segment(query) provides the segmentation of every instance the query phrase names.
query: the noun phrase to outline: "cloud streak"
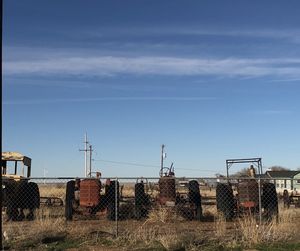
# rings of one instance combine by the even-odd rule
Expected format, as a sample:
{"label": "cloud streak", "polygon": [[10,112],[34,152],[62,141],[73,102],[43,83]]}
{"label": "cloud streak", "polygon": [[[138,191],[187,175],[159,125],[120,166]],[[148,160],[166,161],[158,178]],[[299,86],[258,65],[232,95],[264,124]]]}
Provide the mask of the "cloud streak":
{"label": "cloud streak", "polygon": [[88,102],[107,101],[205,101],[216,100],[216,97],[187,97],[175,96],[171,97],[163,96],[158,97],[160,96],[155,97],[155,96],[146,97],[139,96],[141,97],[105,97],[91,98],[87,98],[59,99],[46,99],[24,100],[11,100],[3,101],[4,106],[5,105],[26,105],[47,104],[72,103]]}
{"label": "cloud streak", "polygon": [[271,30],[273,29],[258,30],[212,30],[194,29],[196,28],[192,29],[183,29],[178,31],[178,33],[183,35],[186,34],[192,35],[209,36],[213,36],[234,37],[257,38],[274,39],[283,39],[296,44],[300,43],[300,31],[299,29],[289,30]]}
{"label": "cloud streak", "polygon": [[121,36],[125,36],[133,38],[148,36],[158,36],[162,37],[173,36],[185,36],[189,35],[196,36],[212,36],[241,38],[241,37],[250,39],[252,38],[277,39],[283,39],[296,44],[300,43],[300,29],[249,29],[247,30],[231,29],[224,27],[222,29],[218,29],[213,27],[208,28],[204,27],[183,26],[179,27],[169,26],[162,26],[160,27],[132,27],[120,28],[112,27],[104,29],[103,28],[99,29],[87,30],[81,32],[87,36],[100,39]]}
{"label": "cloud streak", "polygon": [[300,58],[288,58],[258,59],[236,58],[215,59],[195,58],[169,57],[128,57],[106,56],[100,56],[98,57],[64,57],[35,60],[19,61],[20,60],[4,62],[4,75],[70,75],[93,76],[112,76],[122,74],[147,75],[164,75],[185,76],[207,75],[227,77],[257,77],[272,76],[288,78],[300,78]]}

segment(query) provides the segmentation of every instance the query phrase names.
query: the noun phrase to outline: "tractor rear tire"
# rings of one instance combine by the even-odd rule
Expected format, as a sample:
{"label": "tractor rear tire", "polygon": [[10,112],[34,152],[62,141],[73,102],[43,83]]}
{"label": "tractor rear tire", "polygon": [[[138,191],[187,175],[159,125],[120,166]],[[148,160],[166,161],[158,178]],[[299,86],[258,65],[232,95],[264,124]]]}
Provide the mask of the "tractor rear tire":
{"label": "tractor rear tire", "polygon": [[73,180],[69,181],[68,180],[66,187],[66,195],[65,212],[65,216],[66,220],[71,221],[73,217],[73,202],[75,198],[75,193],[74,195],[75,189],[75,181]]}
{"label": "tractor rear tire", "polygon": [[144,184],[142,183],[136,183],[135,186],[135,204],[136,206],[140,206],[145,204],[145,195]]}
{"label": "tractor rear tire", "polygon": [[33,220],[34,218],[34,212],[40,205],[40,197],[39,188],[37,184],[33,182],[29,182],[27,185],[27,190],[28,194],[27,199],[28,200],[27,207],[25,207],[29,209],[29,213],[26,218],[29,220]]}
{"label": "tractor rear tire", "polygon": [[31,193],[30,188],[28,185],[28,181],[26,180],[20,180],[20,181],[16,183],[16,188],[14,197],[16,202],[16,209],[14,209],[18,211],[17,221],[21,221],[25,219],[24,209],[29,208],[30,200],[30,195]]}
{"label": "tractor rear tire", "polygon": [[266,213],[266,217],[269,218],[273,217],[274,215],[278,215],[278,201],[275,184],[271,183],[264,183],[263,186],[262,207],[263,205],[264,210]]}
{"label": "tractor rear tire", "polygon": [[22,209],[29,208],[29,202],[30,192],[31,192],[29,187],[28,184],[27,180],[22,180],[16,183],[15,198],[17,206],[17,207]]}
{"label": "tractor rear tire", "polygon": [[234,198],[233,191],[231,185],[229,184],[218,183],[216,189],[216,194],[217,210],[222,212],[226,220],[231,220],[234,216],[235,203]]}
{"label": "tractor rear tire", "polygon": [[6,208],[7,220],[9,220],[16,221],[18,217],[18,211],[17,202],[15,194],[16,194],[16,188],[17,184],[13,179],[5,184],[5,188],[6,202],[5,202],[7,209]]}
{"label": "tractor rear tire", "polygon": [[200,192],[199,185],[198,181],[194,180],[190,180],[188,184],[189,193],[188,191],[189,202],[194,206],[195,210],[194,215],[196,219],[197,220],[201,220],[203,215],[202,214],[201,197]]}
{"label": "tractor rear tire", "polygon": [[120,198],[119,191],[119,182],[114,180],[113,182],[112,180],[109,186],[107,186],[106,197],[108,205],[107,206],[107,219],[110,220],[115,221],[119,217],[119,213],[116,214],[116,212],[119,212],[119,202]]}
{"label": "tractor rear tire", "polygon": [[135,184],[135,218],[138,220],[142,218],[147,216],[148,212],[148,210],[147,208],[150,204],[149,196],[145,193],[144,185],[145,184],[141,182]]}

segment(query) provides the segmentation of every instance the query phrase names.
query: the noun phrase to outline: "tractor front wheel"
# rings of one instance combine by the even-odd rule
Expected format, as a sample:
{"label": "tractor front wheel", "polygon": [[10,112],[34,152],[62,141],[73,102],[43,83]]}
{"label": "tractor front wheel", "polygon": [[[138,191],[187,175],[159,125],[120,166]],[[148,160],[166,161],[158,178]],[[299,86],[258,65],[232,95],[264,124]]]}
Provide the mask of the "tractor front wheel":
{"label": "tractor front wheel", "polygon": [[230,220],[234,217],[234,213],[235,205],[233,191],[231,185],[229,184],[218,183],[216,189],[216,195],[217,209],[222,212],[226,220]]}
{"label": "tractor front wheel", "polygon": [[278,214],[278,201],[275,184],[271,183],[264,183],[262,189],[263,187],[262,205],[264,209],[265,215],[267,218],[271,218],[273,216]]}
{"label": "tractor front wheel", "polygon": [[72,180],[72,181],[67,182],[66,191],[66,197],[65,210],[65,214],[66,220],[72,220],[73,216],[73,202],[75,198],[75,193],[74,195],[75,189],[75,181]]}
{"label": "tractor front wheel", "polygon": [[34,213],[37,208],[39,208],[40,204],[40,196],[39,189],[37,184],[33,182],[29,182],[27,185],[27,189],[28,195],[27,200],[28,198],[28,204],[27,208],[29,209],[29,212],[27,216],[25,217],[29,220],[33,220],[34,218]]}

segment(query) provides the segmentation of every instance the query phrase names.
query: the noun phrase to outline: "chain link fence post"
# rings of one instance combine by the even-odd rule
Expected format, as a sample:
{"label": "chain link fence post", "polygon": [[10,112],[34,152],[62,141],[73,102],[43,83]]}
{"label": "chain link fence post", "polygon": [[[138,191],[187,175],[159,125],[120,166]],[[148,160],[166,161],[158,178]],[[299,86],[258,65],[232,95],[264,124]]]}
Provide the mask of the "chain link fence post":
{"label": "chain link fence post", "polygon": [[118,237],[119,228],[118,221],[118,210],[119,190],[118,179],[116,176],[115,185],[115,224],[116,230],[115,228],[116,237]]}
{"label": "chain link fence post", "polygon": [[258,184],[259,200],[259,223],[261,226],[262,220],[262,203],[261,188],[261,180],[259,176],[258,180]]}

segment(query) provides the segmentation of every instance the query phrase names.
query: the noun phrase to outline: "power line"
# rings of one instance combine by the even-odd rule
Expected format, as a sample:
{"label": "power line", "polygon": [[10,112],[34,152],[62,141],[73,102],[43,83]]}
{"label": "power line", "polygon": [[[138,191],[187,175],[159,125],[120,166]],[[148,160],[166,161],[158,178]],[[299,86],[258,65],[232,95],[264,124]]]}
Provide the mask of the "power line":
{"label": "power line", "polygon": [[149,167],[154,167],[159,168],[159,166],[144,164],[135,163],[129,162],[116,161],[108,160],[92,159],[95,161],[99,161],[103,162],[112,163],[126,165],[138,166]]}
{"label": "power line", "polygon": [[208,170],[199,169],[185,168],[176,168],[176,170],[181,170],[194,171],[209,172],[215,173],[218,171]]}
{"label": "power line", "polygon": [[[93,161],[98,161],[102,162],[118,164],[125,165],[137,166],[148,167],[153,167],[158,168],[161,166],[155,165],[145,164],[129,162],[117,161],[109,160],[97,159],[93,159]],[[176,168],[176,170],[182,170],[193,171],[210,172],[214,173],[217,171],[209,170],[196,169],[188,168]]]}

